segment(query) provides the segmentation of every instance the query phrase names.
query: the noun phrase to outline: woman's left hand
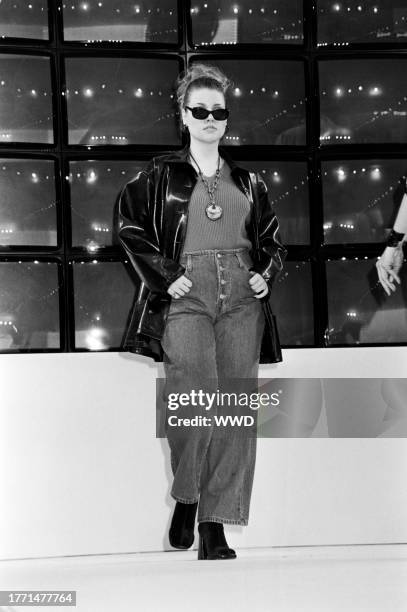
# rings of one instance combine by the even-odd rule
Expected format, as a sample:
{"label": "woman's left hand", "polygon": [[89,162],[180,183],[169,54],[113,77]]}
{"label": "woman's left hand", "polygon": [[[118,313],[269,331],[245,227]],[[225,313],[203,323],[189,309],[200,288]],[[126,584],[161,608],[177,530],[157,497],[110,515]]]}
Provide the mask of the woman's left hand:
{"label": "woman's left hand", "polygon": [[396,290],[395,280],[400,285],[401,281],[398,273],[403,263],[404,255],[401,245],[397,247],[391,247],[387,246],[380,257],[377,261],[376,264],[379,280],[386,293],[390,296],[392,291]]}
{"label": "woman's left hand", "polygon": [[267,284],[264,278],[258,273],[254,273],[252,277],[250,278],[249,283],[254,293],[256,298],[261,298],[267,295],[269,289]]}

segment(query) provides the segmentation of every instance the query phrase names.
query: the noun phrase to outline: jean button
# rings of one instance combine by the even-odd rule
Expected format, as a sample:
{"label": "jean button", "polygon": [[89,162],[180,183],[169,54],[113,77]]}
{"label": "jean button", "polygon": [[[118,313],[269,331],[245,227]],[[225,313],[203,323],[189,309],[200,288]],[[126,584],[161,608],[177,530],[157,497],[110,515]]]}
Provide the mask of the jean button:
{"label": "jean button", "polygon": [[221,295],[220,293],[219,298],[222,299],[226,298],[226,295],[222,294]]}
{"label": "jean button", "polygon": [[225,269],[224,267],[220,266],[219,265],[219,270],[222,271]]}
{"label": "jean button", "polygon": [[223,256],[219,253],[217,253],[217,257],[220,258]]}
{"label": "jean button", "polygon": [[226,281],[222,279],[221,282],[222,286],[223,285],[227,282]]}

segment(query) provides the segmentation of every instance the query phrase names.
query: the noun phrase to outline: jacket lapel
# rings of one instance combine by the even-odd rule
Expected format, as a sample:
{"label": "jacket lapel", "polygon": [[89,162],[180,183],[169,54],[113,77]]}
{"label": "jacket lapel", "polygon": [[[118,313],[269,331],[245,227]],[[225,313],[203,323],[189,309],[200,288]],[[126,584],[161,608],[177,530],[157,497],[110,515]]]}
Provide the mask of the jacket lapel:
{"label": "jacket lapel", "polygon": [[[173,225],[168,228],[170,235],[175,236],[175,240],[171,240],[173,247],[172,257],[178,262],[186,231],[186,220],[188,205],[190,198],[198,177],[196,170],[188,160],[189,144],[182,149],[173,151],[167,161],[176,164],[175,180],[170,191],[176,197],[172,204],[176,214],[171,216]],[[231,175],[236,185],[246,196],[250,202],[252,213],[254,213],[255,199],[253,195],[249,171],[237,164],[220,145],[219,150],[220,156],[226,161],[231,169]],[[254,248],[254,241],[255,223],[254,214],[250,214],[250,219],[246,226],[246,230]]]}
{"label": "jacket lapel", "polygon": [[[219,154],[228,164],[231,169],[231,175],[235,183],[238,187],[248,198],[251,203],[253,202],[253,196],[252,198],[249,171],[238,165],[220,145],[219,147]],[[173,152],[170,161],[177,162],[185,164],[188,169],[187,172],[187,178],[185,186],[193,188],[198,177],[194,167],[188,162],[189,145],[186,145],[184,148]],[[192,184],[188,179],[190,176],[192,180]]]}

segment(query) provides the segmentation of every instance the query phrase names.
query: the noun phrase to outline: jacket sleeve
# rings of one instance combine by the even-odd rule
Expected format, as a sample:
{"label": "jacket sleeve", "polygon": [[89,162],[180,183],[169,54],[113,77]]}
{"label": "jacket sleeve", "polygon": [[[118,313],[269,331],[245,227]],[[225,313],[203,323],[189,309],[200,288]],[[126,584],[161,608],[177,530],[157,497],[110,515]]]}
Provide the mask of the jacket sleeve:
{"label": "jacket sleeve", "polygon": [[282,243],[279,228],[279,223],[274,210],[269,200],[267,186],[259,173],[256,173],[257,181],[257,191],[259,207],[258,214],[258,223],[259,247],[256,252],[256,257],[252,269],[262,275],[266,281],[270,290],[280,272],[282,271],[284,262],[288,252]]}
{"label": "jacket sleeve", "polygon": [[117,220],[118,226],[118,239],[127,254],[139,277],[151,291],[158,293],[166,293],[170,284],[185,272],[185,268],[174,260],[163,255],[160,249],[160,230],[157,220],[154,215],[157,211],[155,206],[156,198],[154,171],[154,159],[149,164],[124,186],[119,196]]}

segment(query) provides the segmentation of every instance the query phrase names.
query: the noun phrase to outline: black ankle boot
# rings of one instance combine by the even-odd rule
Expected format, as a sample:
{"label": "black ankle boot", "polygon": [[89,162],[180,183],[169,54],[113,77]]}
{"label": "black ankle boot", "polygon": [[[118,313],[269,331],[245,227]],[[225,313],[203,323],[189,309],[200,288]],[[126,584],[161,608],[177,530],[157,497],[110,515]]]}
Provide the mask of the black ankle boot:
{"label": "black ankle boot", "polygon": [[225,537],[222,523],[210,522],[203,522],[198,524],[199,538],[198,560],[204,560],[231,559],[236,558],[236,552],[228,546]]}
{"label": "black ankle boot", "polygon": [[192,546],[194,539],[194,531],[195,519],[198,503],[198,502],[190,504],[184,503],[177,501],[175,507],[169,532],[169,540],[172,547],[179,549],[187,549]]}

